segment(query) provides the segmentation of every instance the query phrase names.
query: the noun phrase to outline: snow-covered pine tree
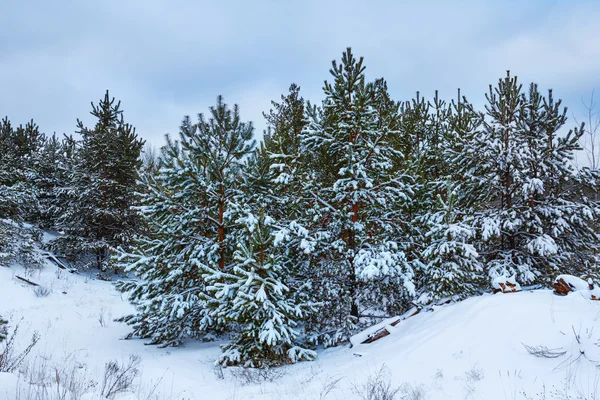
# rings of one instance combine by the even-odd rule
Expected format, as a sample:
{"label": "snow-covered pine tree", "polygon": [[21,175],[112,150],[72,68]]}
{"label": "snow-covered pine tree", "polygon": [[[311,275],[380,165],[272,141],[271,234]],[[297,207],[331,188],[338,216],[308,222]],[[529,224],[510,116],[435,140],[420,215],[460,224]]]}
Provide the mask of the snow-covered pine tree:
{"label": "snow-covered pine tree", "polygon": [[0,316],[0,342],[1,342],[6,339],[7,333],[7,329],[6,331],[7,325],[7,321],[5,320]]}
{"label": "snow-covered pine tree", "polygon": [[[476,285],[480,288],[485,282],[480,279],[479,263],[472,251],[471,239],[476,232],[470,225],[471,204],[467,191],[462,186],[463,178],[459,172],[463,164],[462,151],[466,143],[470,143],[481,118],[466,99],[460,96],[460,89],[457,98],[448,104],[439,98],[437,91],[432,101],[424,105],[424,100],[411,102],[416,105],[407,109],[415,115],[410,119],[417,121],[421,132],[417,154],[413,154],[411,171],[417,182],[415,190],[419,200],[414,202],[411,213],[414,217],[411,224],[415,255],[413,262],[418,273],[419,303],[439,300],[444,297],[461,297],[463,289],[466,295],[474,292]],[[420,110],[427,110],[426,116],[424,111],[414,112]]]}
{"label": "snow-covered pine tree", "polygon": [[157,170],[149,169],[142,176],[143,188],[142,205],[139,209],[148,231],[148,235],[140,235],[131,249],[120,255],[120,264],[129,272],[135,273],[141,280],[121,282],[117,286],[129,295],[129,299],[136,305],[137,313],[119,319],[133,326],[133,332],[129,335],[152,339],[150,343],[164,345],[178,345],[184,338],[204,338],[210,331],[223,325],[221,321],[213,320],[208,311],[205,280],[202,275],[209,269],[220,271],[231,270],[238,229],[236,218],[244,161],[254,147],[252,123],[242,123],[237,105],[231,110],[219,95],[216,107],[211,107],[209,120],[200,113],[198,123],[194,124],[188,116],[183,119],[178,142],[167,137],[167,145],[162,149]]}
{"label": "snow-covered pine tree", "polygon": [[71,173],[73,164],[73,157],[75,142],[73,138],[65,136],[62,140],[55,134],[44,140],[43,144],[37,155],[37,162],[35,166],[35,170],[34,181],[37,192],[37,197],[38,209],[35,221],[42,228],[54,228],[61,213],[60,193],[67,187],[69,174]]}
{"label": "snow-covered pine tree", "polygon": [[418,284],[422,282],[426,264],[421,253],[429,246],[430,238],[427,234],[430,227],[427,222],[438,205],[437,197],[440,193],[444,181],[445,167],[445,160],[441,157],[447,126],[448,109],[443,101],[438,98],[437,91],[433,102],[427,100],[417,91],[416,97],[402,104],[400,115],[399,132],[396,136],[403,154],[407,155],[401,160],[404,168],[399,171],[410,176],[413,181],[412,189],[414,193],[412,197],[412,202],[406,204],[403,221],[399,222],[403,231],[403,236],[409,238],[404,249],[408,261],[415,272],[415,280]]}
{"label": "snow-covered pine tree", "polygon": [[0,197],[0,218],[15,218],[19,220],[27,219],[34,214],[37,208],[36,199],[37,199],[35,187],[32,183],[34,175],[34,167],[37,153],[41,145],[43,138],[37,125],[32,121],[25,125],[13,128],[8,118],[4,118],[0,124]]}
{"label": "snow-covered pine tree", "polygon": [[471,225],[470,217],[460,210],[457,203],[460,187],[453,187],[452,182],[446,182],[447,192],[444,198],[438,194],[438,208],[426,216],[427,235],[430,245],[423,251],[424,273],[419,288],[420,295],[419,303],[425,304],[446,298],[458,299],[467,297],[475,292],[481,285],[483,270],[477,251],[471,242],[475,235],[475,231]]}
{"label": "snow-covered pine tree", "polygon": [[231,342],[223,346],[223,353],[219,360],[222,365],[242,365],[246,367],[265,367],[315,359],[316,355],[314,351],[304,348],[299,342],[300,333],[297,329],[305,315],[313,311],[312,304],[305,302],[298,302],[299,298],[285,282],[293,280],[279,249],[280,243],[274,243],[275,238],[272,226],[273,220],[261,212],[258,216],[250,214],[238,220],[244,228],[234,255],[234,263],[229,272],[210,271],[207,279],[214,285],[208,288],[220,305],[215,312],[215,316],[234,325],[231,331]]}
{"label": "snow-covered pine tree", "polygon": [[318,237],[317,246],[312,253],[314,278],[320,282],[317,295],[323,302],[324,313],[315,327],[315,341],[329,346],[347,339],[362,312],[369,308],[385,303],[386,297],[378,296],[381,285],[386,284],[399,290],[414,291],[411,272],[394,234],[397,205],[408,201],[410,193],[403,178],[392,175],[393,159],[399,155],[390,144],[390,136],[394,133],[388,124],[379,124],[381,118],[374,104],[374,85],[365,82],[363,59],[356,60],[348,48],[339,66],[335,61],[330,71],[334,79],[333,83],[325,82],[324,91],[326,96],[321,110],[309,110],[310,121],[302,136],[302,151],[311,154],[325,154],[327,163],[314,164],[317,189],[313,191],[309,212],[315,222],[314,237]]}
{"label": "snow-covered pine tree", "polygon": [[529,152],[526,181],[522,193],[526,203],[523,232],[531,263],[540,274],[539,280],[547,284],[551,283],[558,273],[568,273],[580,276],[591,273],[595,266],[595,256],[600,237],[594,226],[600,211],[581,190],[581,182],[577,182],[580,177],[592,184],[583,184],[592,189],[593,179],[589,182],[585,172],[579,174],[574,167],[574,152],[581,149],[580,140],[584,132],[583,127],[573,129],[565,135],[559,135],[559,130],[566,124],[566,107],[561,109],[561,100],[555,101],[551,89],[546,97],[540,94],[536,85],[532,83],[527,96],[524,96],[526,103],[520,127],[527,140]]}
{"label": "snow-covered pine tree", "polygon": [[7,117],[0,122],[0,265],[7,266],[15,262],[27,267],[37,267],[41,265],[41,259],[35,248],[35,243],[40,240],[40,231],[32,227],[23,226],[23,221],[34,214],[37,207],[37,200],[35,188],[29,180],[33,175],[33,160],[40,141],[40,135],[37,126],[32,122],[14,129]]}
{"label": "snow-covered pine tree", "polygon": [[491,85],[487,94],[486,117],[482,127],[464,151],[465,166],[469,168],[464,174],[470,181],[470,192],[477,193],[483,208],[477,214],[476,223],[481,231],[483,242],[478,249],[485,259],[487,270],[491,276],[519,274],[519,282],[532,282],[535,276],[530,265],[522,262],[518,244],[518,236],[522,223],[521,202],[516,193],[523,184],[525,171],[526,143],[518,128],[518,123],[524,104],[521,91],[522,85],[518,84],[517,79],[507,74],[506,79],[500,79],[497,88]]}
{"label": "snow-covered pine tree", "polygon": [[[327,164],[325,152],[301,151],[301,136],[306,125],[305,110],[310,107],[299,94],[300,88],[292,83],[287,94],[281,96],[281,102],[272,102],[273,107],[265,117],[269,126],[262,147],[256,154],[266,160],[263,164],[269,168],[262,174],[268,192],[246,187],[245,192],[266,194],[261,196],[253,196],[251,212],[258,214],[260,210],[274,219],[273,228],[278,238],[277,252],[281,257],[280,261],[285,271],[285,284],[288,288],[295,304],[305,304],[319,302],[323,299],[321,288],[323,280],[314,266],[315,260],[312,254],[316,241],[310,234],[319,223],[309,207],[320,188],[317,177],[321,166]],[[313,327],[322,323],[321,313],[311,313],[307,308],[302,322],[298,329],[314,331]]]}
{"label": "snow-covered pine tree", "polygon": [[[456,193],[457,197],[457,202],[463,210],[473,206],[479,201],[477,192],[473,193],[468,190],[477,188],[467,184],[467,176],[463,172],[471,168],[476,167],[478,160],[472,153],[470,157],[465,157],[465,155],[470,148],[483,122],[484,117],[482,113],[478,112],[465,96],[461,96],[461,92],[458,88],[458,94],[456,99],[452,100],[448,117],[448,139],[444,145],[443,155],[447,164],[447,170],[445,174],[453,184],[460,186],[461,190]],[[468,165],[467,162],[473,162],[473,165]],[[472,214],[469,209],[468,214]]]}
{"label": "snow-covered pine tree", "polygon": [[295,181],[299,175],[298,169],[307,169],[305,161],[299,159],[300,136],[306,124],[304,116],[305,105],[304,100],[299,93],[300,87],[292,83],[288,95],[282,95],[280,103],[272,101],[273,108],[267,113],[263,113],[268,125],[261,146],[255,153],[249,169],[250,173],[249,182],[255,182],[255,188],[247,188],[246,192],[251,191],[254,198],[257,193],[261,193],[260,205],[266,213],[282,224],[298,218],[298,213],[303,211],[299,205],[302,197],[299,182]]}
{"label": "snow-covered pine tree", "polygon": [[0,342],[1,342],[6,339],[7,335],[7,324],[9,323],[0,316]]}
{"label": "snow-covered pine tree", "polygon": [[52,246],[54,250],[75,258],[81,255],[94,254],[96,259],[96,266],[103,271],[107,268],[111,249],[120,246],[126,246],[139,226],[139,217],[132,207],[138,201],[136,197],[138,173],[141,163],[140,154],[144,141],[138,138],[134,128],[124,121],[120,103],[110,98],[108,91],[97,106],[92,103],[92,115],[98,120],[92,129],[85,127],[82,121],[78,120],[78,127],[82,140],[77,146],[76,162],[69,178],[69,189],[64,191],[61,201],[66,204],[57,225],[66,234],[52,242]]}
{"label": "snow-covered pine tree", "polygon": [[584,257],[590,263],[592,259],[593,249],[598,244],[598,235],[592,229],[597,210],[576,193],[576,175],[571,165],[581,130],[573,130],[565,137],[559,137],[558,131],[566,121],[566,110],[560,110],[560,103],[553,100],[551,93],[546,97],[540,95],[535,85],[531,85],[529,93],[525,94],[515,78],[507,74],[487,95],[486,118],[471,142],[465,146],[462,156],[465,168],[461,170],[469,187],[470,201],[476,206],[475,225],[480,231],[482,241],[478,243],[478,251],[483,256],[489,276],[516,275],[520,283],[549,282],[558,272],[573,273]]}

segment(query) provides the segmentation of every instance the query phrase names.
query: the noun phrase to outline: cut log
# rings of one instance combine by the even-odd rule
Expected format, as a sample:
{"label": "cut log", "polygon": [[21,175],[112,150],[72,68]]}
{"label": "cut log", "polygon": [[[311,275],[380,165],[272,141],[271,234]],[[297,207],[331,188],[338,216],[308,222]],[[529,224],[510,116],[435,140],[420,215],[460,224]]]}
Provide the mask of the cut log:
{"label": "cut log", "polygon": [[16,278],[29,284],[33,286],[40,286],[40,285],[27,279],[17,275],[15,275]]}
{"label": "cut log", "polygon": [[571,292],[581,291],[589,289],[589,283],[580,278],[570,275],[559,275],[555,280],[553,284],[554,288],[554,293],[558,295],[566,295]]}
{"label": "cut log", "polygon": [[492,279],[492,289],[493,293],[514,293],[521,292],[522,290],[518,282],[516,282],[515,276],[509,277],[504,276],[500,276]]}

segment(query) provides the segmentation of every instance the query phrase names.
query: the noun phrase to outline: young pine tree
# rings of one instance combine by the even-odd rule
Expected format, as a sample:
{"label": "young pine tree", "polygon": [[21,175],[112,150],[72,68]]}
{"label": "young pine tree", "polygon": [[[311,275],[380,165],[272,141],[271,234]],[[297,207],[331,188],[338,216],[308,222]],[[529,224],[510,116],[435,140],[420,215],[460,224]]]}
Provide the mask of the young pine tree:
{"label": "young pine tree", "polygon": [[581,130],[573,130],[564,137],[559,137],[558,131],[566,121],[566,110],[560,110],[560,102],[554,102],[551,91],[546,98],[538,92],[537,86],[532,84],[528,94],[524,93],[516,78],[508,75],[500,80],[496,88],[491,87],[488,96],[487,117],[472,141],[464,148],[463,157],[466,167],[462,172],[469,188],[468,192],[475,198],[475,226],[480,230],[482,240],[477,248],[484,259],[488,276],[516,275],[520,283],[550,283],[557,273],[582,273],[581,265],[590,266],[593,262],[593,249],[599,242],[593,226],[598,210],[577,191],[576,174],[572,167],[573,153],[578,147]]}
{"label": "young pine tree", "polygon": [[239,221],[244,227],[234,255],[234,267],[227,273],[211,272],[208,279],[214,285],[208,288],[220,305],[215,312],[216,317],[233,324],[231,342],[223,347],[223,353],[219,361],[223,365],[242,365],[246,367],[261,367],[291,363],[303,360],[311,360],[316,357],[316,353],[303,347],[299,343],[298,327],[306,314],[312,312],[313,308],[309,302],[298,302],[299,298],[285,282],[293,280],[279,249],[280,243],[274,243],[273,220],[263,214],[256,217],[250,214]]}
{"label": "young pine tree", "polygon": [[0,122],[0,266],[8,266],[15,262],[26,267],[39,267],[42,262],[34,244],[40,240],[40,232],[34,228],[28,228],[23,225],[23,221],[29,220],[34,216],[37,209],[37,198],[35,186],[33,185],[35,158],[41,139],[38,127],[32,122],[14,129],[7,117]]}
{"label": "young pine tree", "polygon": [[478,259],[479,255],[471,242],[475,236],[475,231],[467,217],[457,205],[459,187],[454,188],[448,181],[446,196],[438,195],[438,210],[426,216],[426,224],[429,228],[426,235],[429,239],[430,245],[423,251],[424,275],[419,285],[421,293],[420,302],[427,303],[445,298],[463,298],[475,293],[481,284],[483,269]]}

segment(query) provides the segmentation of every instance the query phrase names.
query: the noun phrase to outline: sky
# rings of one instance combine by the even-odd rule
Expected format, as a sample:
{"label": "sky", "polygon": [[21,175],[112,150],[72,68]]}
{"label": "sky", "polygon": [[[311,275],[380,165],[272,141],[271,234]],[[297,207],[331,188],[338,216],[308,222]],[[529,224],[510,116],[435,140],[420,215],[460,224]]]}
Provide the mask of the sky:
{"label": "sky", "polygon": [[0,16],[0,114],[17,124],[34,119],[45,133],[74,133],[77,118],[92,126],[90,101],[97,102],[107,89],[121,102],[126,121],[135,126],[139,135],[154,145],[161,145],[165,133],[176,134],[183,116],[207,112],[220,93],[228,104],[239,103],[242,119],[254,121],[258,136],[266,126],[261,112],[269,110],[271,100],[279,99],[293,81],[300,86],[303,97],[317,103],[322,99],[322,88],[333,59],[339,59],[347,46],[365,59],[367,79],[386,78],[391,95],[397,100],[409,100],[417,90],[430,97],[436,88],[444,99],[454,98],[458,87],[477,106],[484,106],[486,90],[509,70],[527,85],[532,80],[545,90],[551,87],[570,109],[569,116],[583,117],[582,98],[588,98],[594,88],[600,93],[600,1],[560,1],[544,0],[522,1],[292,1],[256,0],[252,1],[64,0],[3,0]]}

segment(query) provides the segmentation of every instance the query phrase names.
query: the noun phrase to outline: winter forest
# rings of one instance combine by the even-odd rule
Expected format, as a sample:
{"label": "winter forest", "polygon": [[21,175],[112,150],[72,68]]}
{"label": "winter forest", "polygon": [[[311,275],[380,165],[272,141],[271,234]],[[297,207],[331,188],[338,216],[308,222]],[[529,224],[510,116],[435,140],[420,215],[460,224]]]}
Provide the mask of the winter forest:
{"label": "winter forest", "polygon": [[[217,97],[214,106],[193,116],[183,116],[178,135],[166,135],[166,144],[157,150],[145,144],[127,117],[127,109],[109,92],[91,105],[93,127],[77,119],[77,131],[48,136],[33,120],[22,126],[6,117],[0,123],[0,268],[19,264],[36,270],[49,257],[75,271],[94,271],[96,278],[110,281],[134,307],[132,314],[112,316],[129,327],[129,336],[160,347],[178,346],[189,340],[223,340],[218,365],[266,368],[316,359],[319,349],[347,344],[353,335],[389,317],[435,305],[453,303],[488,292],[507,282],[526,288],[551,288],[557,275],[568,274],[597,282],[600,277],[600,172],[597,161],[586,167],[574,163],[590,127],[572,120],[559,94],[519,80],[512,70],[482,91],[487,102],[482,108],[475,107],[460,91],[446,99],[439,93],[417,94],[410,100],[391,98],[385,78],[369,81],[365,76],[366,62],[348,48],[333,62],[320,99],[304,100],[301,88],[294,84],[263,113],[268,128],[260,135],[232,99]],[[56,232],[54,239],[41,245],[42,231]],[[0,342],[7,334],[0,325]]]}

